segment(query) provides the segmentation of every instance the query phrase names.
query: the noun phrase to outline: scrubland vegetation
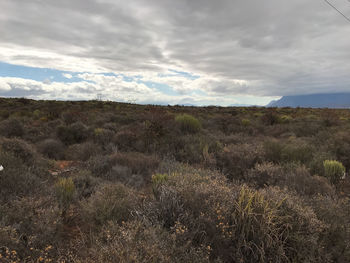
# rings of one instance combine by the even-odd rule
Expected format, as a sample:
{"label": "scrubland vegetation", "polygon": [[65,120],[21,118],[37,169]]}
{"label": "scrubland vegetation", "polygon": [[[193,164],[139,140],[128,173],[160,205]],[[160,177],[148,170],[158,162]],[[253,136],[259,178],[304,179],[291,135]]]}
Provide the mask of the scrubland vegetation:
{"label": "scrubland vegetation", "polygon": [[350,179],[345,174],[350,168],[350,110],[271,108],[240,108],[160,106],[146,106],[97,101],[77,102],[35,101],[24,99],[0,99],[0,163],[5,168],[0,173],[0,262],[312,262],[350,262]]}

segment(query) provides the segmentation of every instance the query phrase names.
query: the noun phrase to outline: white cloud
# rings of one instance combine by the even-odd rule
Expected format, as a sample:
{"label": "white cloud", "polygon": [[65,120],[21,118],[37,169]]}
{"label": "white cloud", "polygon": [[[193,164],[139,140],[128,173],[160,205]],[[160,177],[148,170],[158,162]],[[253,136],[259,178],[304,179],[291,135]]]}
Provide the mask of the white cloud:
{"label": "white cloud", "polygon": [[72,79],[73,77],[71,74],[67,73],[63,73],[62,76],[68,79]]}
{"label": "white cloud", "polygon": [[177,104],[190,103],[196,105],[220,105],[225,106],[235,104],[251,104],[264,105],[274,98],[272,97],[260,98],[252,96],[220,96],[191,93],[184,94],[176,96],[168,95],[161,92],[155,88],[151,88],[142,83],[138,83],[137,80],[131,81],[126,81],[120,76],[105,76],[100,74],[84,73],[77,76],[83,80],[79,82],[66,83],[60,82],[54,82],[48,83],[27,79],[18,78],[0,77],[0,96],[14,97],[26,97],[36,99],[54,99],[77,100],[82,100],[97,99],[97,94],[101,94],[104,100],[118,101],[122,102],[135,101],[139,103],[151,103]]}
{"label": "white cloud", "polygon": [[[322,1],[311,1],[299,0],[289,1],[271,0],[261,1],[257,0],[235,1],[230,0],[176,1],[167,0],[159,1],[138,0],[132,1],[98,0],[61,0],[31,1],[14,0],[0,2],[0,26],[1,30],[0,47],[0,61],[16,64],[57,69],[65,71],[98,73],[105,72],[123,73],[128,76],[139,75],[142,80],[166,84],[181,94],[177,99],[192,96],[194,100],[201,100],[192,93],[199,90],[204,92],[210,101],[225,101],[234,97],[246,95],[261,96],[276,96],[320,92],[350,91],[349,65],[350,27],[348,22]],[[80,88],[85,89],[91,88],[90,93],[104,91],[108,93],[115,90],[123,95],[147,98],[147,91],[153,96],[166,96],[138,83],[124,83],[122,79],[84,75],[85,79],[94,78],[98,85],[87,82]],[[161,77],[157,74],[168,74],[168,68],[200,75],[198,79],[192,80],[180,75]],[[345,13],[350,15],[350,5],[347,1],[335,0],[334,4]],[[170,100],[175,98],[161,97]]]}

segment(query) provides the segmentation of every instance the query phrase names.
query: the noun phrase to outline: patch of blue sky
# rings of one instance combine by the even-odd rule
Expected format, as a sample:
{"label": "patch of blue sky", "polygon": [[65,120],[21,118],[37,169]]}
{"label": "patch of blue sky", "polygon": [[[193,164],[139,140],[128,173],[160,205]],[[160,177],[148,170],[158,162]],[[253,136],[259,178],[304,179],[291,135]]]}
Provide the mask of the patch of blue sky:
{"label": "patch of blue sky", "polygon": [[11,77],[18,78],[29,79],[42,82],[62,82],[66,83],[79,82],[84,80],[76,76],[78,74],[82,72],[76,72],[62,71],[54,69],[46,68],[41,68],[33,67],[18,65],[11,64],[3,62],[0,62],[0,77]]}

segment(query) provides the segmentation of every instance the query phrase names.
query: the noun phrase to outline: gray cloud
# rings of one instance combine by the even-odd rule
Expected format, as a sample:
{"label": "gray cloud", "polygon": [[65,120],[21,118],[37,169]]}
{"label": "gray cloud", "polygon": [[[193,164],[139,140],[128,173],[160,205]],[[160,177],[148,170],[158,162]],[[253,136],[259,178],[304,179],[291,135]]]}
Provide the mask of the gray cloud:
{"label": "gray cloud", "polygon": [[[321,0],[316,1],[295,0],[291,1],[269,0],[262,1],[254,0],[239,1],[235,0],[202,1],[172,0],[153,1],[147,0],[121,1],[111,0],[41,0],[34,1],[12,0],[0,2],[0,46],[14,52],[0,52],[0,60],[28,65],[79,70],[85,68],[94,71],[131,72],[138,74],[161,72],[170,68],[174,68],[198,74],[206,79],[216,79],[202,84],[207,94],[242,94],[264,96],[276,96],[325,92],[350,91],[350,79],[348,75],[350,68],[350,24]],[[350,3],[344,0],[334,0],[334,4],[350,16]],[[245,85],[235,85],[236,80],[246,81]]]}

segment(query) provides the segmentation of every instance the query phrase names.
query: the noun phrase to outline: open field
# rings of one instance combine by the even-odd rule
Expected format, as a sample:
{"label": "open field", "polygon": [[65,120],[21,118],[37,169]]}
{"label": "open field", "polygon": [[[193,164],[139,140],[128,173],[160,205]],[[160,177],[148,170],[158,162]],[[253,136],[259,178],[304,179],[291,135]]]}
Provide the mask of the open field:
{"label": "open field", "polygon": [[0,103],[0,164],[4,168],[0,173],[0,262],[350,262],[350,176],[344,178],[344,172],[350,171],[350,110],[346,109],[239,108],[164,106],[150,106],[97,101],[69,102],[1,98]]}

